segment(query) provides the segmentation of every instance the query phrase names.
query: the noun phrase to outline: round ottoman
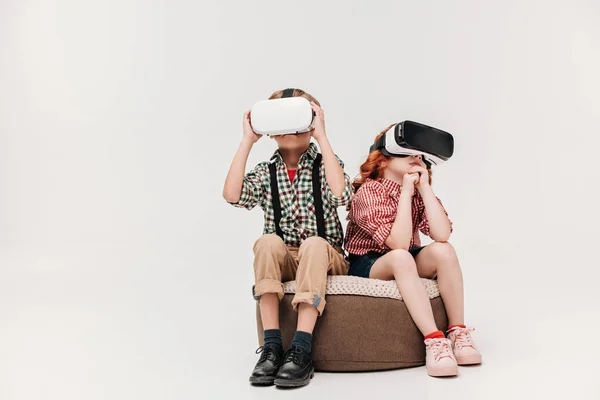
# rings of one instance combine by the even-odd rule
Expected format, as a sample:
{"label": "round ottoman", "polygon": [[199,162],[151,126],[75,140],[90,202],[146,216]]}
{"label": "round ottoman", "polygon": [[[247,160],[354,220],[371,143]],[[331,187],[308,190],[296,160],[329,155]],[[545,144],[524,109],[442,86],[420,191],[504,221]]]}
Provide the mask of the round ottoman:
{"label": "round ottoman", "polygon": [[[314,332],[312,356],[316,371],[368,371],[420,366],[425,364],[425,348],[423,337],[412,320],[397,288],[395,281],[385,281],[349,276],[329,276],[326,289],[327,303],[322,316],[318,318]],[[297,314],[292,308],[291,303],[295,290],[295,280],[284,283],[284,295],[280,307],[280,326],[284,348],[288,349],[296,329]],[[422,279],[430,299],[437,328],[443,331],[447,328],[447,318],[444,306],[435,280]],[[263,331],[259,309],[257,304],[256,313],[259,345],[263,345]]]}

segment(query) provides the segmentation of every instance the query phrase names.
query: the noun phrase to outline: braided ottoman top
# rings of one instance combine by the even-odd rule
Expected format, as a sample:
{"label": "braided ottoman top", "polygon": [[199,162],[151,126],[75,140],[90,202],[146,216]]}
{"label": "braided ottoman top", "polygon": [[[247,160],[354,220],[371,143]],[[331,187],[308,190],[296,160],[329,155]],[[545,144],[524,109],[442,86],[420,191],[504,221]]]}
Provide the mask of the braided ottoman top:
{"label": "braided ottoman top", "polygon": [[[396,299],[401,300],[402,298],[400,294],[395,280],[388,281],[351,276],[339,275],[337,276],[328,276],[326,290],[326,295],[353,295],[373,297]],[[421,280],[425,287],[430,300],[440,296],[438,285],[436,280],[426,279],[422,278]],[[294,294],[296,290],[296,281],[284,282],[284,293]]]}
{"label": "braided ottoman top", "polygon": [[[377,279],[373,279],[361,278],[357,276],[337,275],[329,275],[327,278],[327,289],[325,289],[325,295],[331,295],[342,294],[359,296],[380,297],[391,299],[403,300],[395,281],[384,281]],[[430,299],[434,299],[440,296],[437,281],[432,279],[428,279],[420,278]],[[296,281],[290,281],[283,284],[283,289],[284,293],[296,293]]]}

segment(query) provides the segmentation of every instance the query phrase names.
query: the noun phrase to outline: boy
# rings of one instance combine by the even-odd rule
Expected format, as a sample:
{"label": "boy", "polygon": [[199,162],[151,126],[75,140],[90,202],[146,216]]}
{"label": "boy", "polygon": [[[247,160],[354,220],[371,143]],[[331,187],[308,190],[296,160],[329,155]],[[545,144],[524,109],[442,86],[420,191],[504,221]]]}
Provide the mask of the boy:
{"label": "boy", "polygon": [[[309,100],[315,113],[313,129],[307,133],[279,135],[272,137],[279,145],[270,162],[261,162],[250,172],[244,176],[247,159],[252,147],[261,137],[252,130],[249,112],[245,113],[243,121],[244,135],[226,178],[223,194],[225,200],[237,207],[251,209],[258,205],[264,210],[264,232],[254,245],[255,284],[253,288],[254,297],[258,301],[264,330],[264,344],[261,355],[250,377],[250,383],[257,385],[276,385],[280,387],[295,387],[307,385],[314,373],[311,357],[312,334],[317,318],[324,310],[327,274],[338,275],[347,273],[347,265],[342,250],[343,232],[336,208],[349,204],[352,192],[350,178],[343,172],[343,164],[334,153],[325,133],[324,114],[317,100],[299,88],[274,92],[270,99],[294,96],[300,96]],[[296,279],[296,293],[291,305],[298,313],[298,325],[290,348],[284,354],[279,326],[279,302],[283,296],[283,282]],[[322,153],[318,153],[316,145],[311,142],[311,136],[318,143]]]}

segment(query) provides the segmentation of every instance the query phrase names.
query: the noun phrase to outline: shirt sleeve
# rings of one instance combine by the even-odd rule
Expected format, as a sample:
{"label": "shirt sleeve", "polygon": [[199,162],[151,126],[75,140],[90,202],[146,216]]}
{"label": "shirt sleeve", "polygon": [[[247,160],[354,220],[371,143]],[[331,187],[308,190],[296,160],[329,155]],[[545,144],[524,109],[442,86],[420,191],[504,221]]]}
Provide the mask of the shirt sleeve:
{"label": "shirt sleeve", "polygon": [[383,246],[390,233],[396,217],[397,206],[391,197],[387,194],[382,186],[376,183],[366,183],[361,186],[352,201],[352,212],[354,221],[360,228],[373,237],[373,238],[379,245]]}
{"label": "shirt sleeve", "polygon": [[246,174],[243,180],[242,190],[240,198],[237,202],[228,202],[232,205],[239,208],[244,208],[250,210],[263,201],[266,195],[263,184],[265,177],[268,172],[268,168],[262,163],[258,165],[251,171]]}
{"label": "shirt sleeve", "polygon": [[[428,219],[426,213],[424,204],[421,199],[420,210],[420,221],[418,227],[421,232],[426,236],[430,237],[430,228]],[[442,207],[446,216],[448,216],[448,214],[442,203],[440,199],[436,197],[438,201]],[[450,219],[450,225],[451,233],[453,230],[453,224]]]}
{"label": "shirt sleeve", "polygon": [[[335,207],[345,206],[349,204],[352,196],[352,185],[349,177],[344,171],[345,187],[340,197],[334,195],[329,186],[327,182],[325,173],[323,171],[323,177],[321,178],[325,180],[327,198],[330,204]],[[344,169],[344,164],[340,158],[336,154],[336,158],[338,161],[343,171]]]}

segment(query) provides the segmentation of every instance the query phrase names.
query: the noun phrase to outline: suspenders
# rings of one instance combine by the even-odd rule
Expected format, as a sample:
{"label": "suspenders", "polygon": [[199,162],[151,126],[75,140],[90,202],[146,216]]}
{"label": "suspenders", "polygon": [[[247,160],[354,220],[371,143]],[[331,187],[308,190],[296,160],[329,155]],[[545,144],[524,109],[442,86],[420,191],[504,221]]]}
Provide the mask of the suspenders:
{"label": "suspenders", "polygon": [[[319,152],[315,158],[312,170],[312,184],[317,225],[318,236],[325,238],[325,224],[321,188],[320,171],[322,156]],[[272,204],[274,212],[276,234],[284,240],[283,232],[280,227],[281,215],[281,210],[280,197],[278,187],[276,165],[275,161],[269,164]]]}
{"label": "suspenders", "polygon": [[274,212],[275,226],[277,235],[284,240],[283,232],[280,227],[281,213],[281,206],[279,198],[278,183],[277,179],[276,162],[274,161],[269,164],[271,190],[272,204]]}
{"label": "suspenders", "polygon": [[325,239],[325,225],[322,194],[321,190],[320,171],[321,162],[322,158],[322,154],[318,153],[314,161],[312,172],[312,183],[314,200],[314,204],[317,224],[317,228],[318,236]]}

